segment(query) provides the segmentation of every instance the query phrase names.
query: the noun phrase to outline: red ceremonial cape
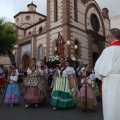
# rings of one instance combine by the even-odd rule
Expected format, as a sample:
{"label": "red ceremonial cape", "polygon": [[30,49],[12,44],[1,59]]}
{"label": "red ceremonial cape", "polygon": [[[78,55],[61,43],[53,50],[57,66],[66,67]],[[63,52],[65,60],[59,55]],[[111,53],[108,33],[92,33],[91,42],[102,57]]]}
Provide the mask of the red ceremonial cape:
{"label": "red ceremonial cape", "polygon": [[109,45],[112,46],[120,46],[120,40],[118,40],[113,42]]}

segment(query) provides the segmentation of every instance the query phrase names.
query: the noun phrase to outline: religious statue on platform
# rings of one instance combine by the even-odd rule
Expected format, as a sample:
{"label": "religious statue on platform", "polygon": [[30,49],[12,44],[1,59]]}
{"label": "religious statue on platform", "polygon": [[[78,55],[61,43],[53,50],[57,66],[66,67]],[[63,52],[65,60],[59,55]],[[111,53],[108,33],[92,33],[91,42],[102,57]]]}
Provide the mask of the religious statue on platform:
{"label": "religious statue on platform", "polygon": [[63,38],[60,33],[59,31],[58,35],[58,39],[56,41],[57,53],[59,56],[64,56],[64,46],[65,42]]}

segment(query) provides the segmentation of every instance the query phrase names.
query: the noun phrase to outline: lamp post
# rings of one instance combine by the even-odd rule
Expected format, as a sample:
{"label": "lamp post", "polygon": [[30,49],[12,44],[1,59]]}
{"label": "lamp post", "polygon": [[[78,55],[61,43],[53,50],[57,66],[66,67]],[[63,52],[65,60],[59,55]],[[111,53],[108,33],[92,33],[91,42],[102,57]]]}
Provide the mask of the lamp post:
{"label": "lamp post", "polygon": [[70,56],[70,44],[71,44],[70,40],[67,41],[68,51],[68,56]]}
{"label": "lamp post", "polygon": [[70,45],[71,44],[69,39],[67,42],[67,45]]}
{"label": "lamp post", "polygon": [[44,54],[43,52],[44,56],[45,58],[46,53],[45,55],[46,44],[43,44],[43,50]]}
{"label": "lamp post", "polygon": [[57,47],[55,47],[54,51],[54,55],[58,54],[57,53]]}
{"label": "lamp post", "polygon": [[76,60],[77,60],[78,50],[78,45],[74,45],[75,51]]}

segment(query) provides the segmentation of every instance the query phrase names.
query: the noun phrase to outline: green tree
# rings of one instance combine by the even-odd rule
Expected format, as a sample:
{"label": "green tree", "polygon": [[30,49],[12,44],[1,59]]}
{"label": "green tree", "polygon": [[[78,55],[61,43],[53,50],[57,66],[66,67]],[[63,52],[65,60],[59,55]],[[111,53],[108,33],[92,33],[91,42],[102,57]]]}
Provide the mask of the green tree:
{"label": "green tree", "polygon": [[10,59],[11,64],[17,64],[15,62],[15,58],[13,54],[12,55],[12,51],[16,49],[15,47],[14,47],[17,41],[17,30],[15,26],[11,23],[7,22],[5,22],[5,19],[1,18],[0,21],[0,56],[8,56]]}

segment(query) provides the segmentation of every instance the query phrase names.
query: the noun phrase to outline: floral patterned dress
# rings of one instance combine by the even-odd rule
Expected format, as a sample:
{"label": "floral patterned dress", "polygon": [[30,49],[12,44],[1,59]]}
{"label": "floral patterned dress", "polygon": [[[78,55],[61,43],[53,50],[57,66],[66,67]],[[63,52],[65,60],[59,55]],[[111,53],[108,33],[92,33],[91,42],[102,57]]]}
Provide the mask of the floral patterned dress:
{"label": "floral patterned dress", "polygon": [[37,74],[36,69],[33,73],[31,70],[28,72],[28,74],[30,77],[28,83],[26,87],[24,98],[24,102],[28,104],[35,103],[40,103],[46,101],[46,86],[43,79],[41,79],[40,75]]}

